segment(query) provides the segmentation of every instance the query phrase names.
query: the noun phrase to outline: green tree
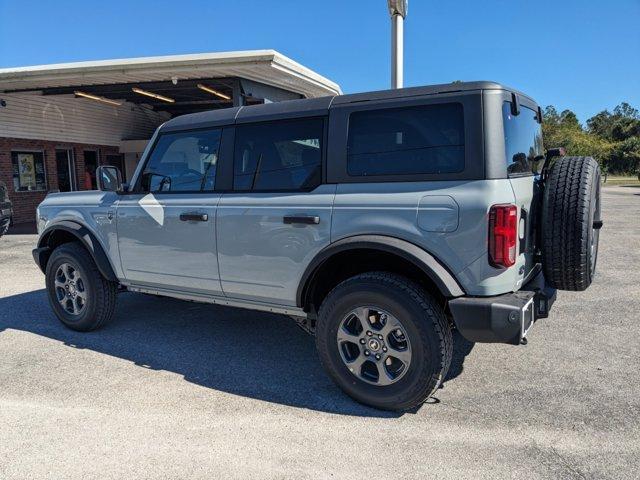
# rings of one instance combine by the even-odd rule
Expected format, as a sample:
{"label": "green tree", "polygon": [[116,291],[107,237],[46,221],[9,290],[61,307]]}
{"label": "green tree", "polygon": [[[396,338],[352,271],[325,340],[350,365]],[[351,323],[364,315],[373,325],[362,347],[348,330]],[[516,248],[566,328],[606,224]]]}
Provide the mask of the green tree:
{"label": "green tree", "polygon": [[622,102],[620,105],[616,106],[614,110],[614,114],[623,117],[631,118],[636,119],[640,119],[639,111],[626,102]]}
{"label": "green tree", "polygon": [[611,128],[613,123],[611,119],[612,115],[608,110],[604,110],[587,120],[587,126],[590,133],[594,134],[603,138],[611,138]]}
{"label": "green tree", "polygon": [[628,103],[624,102],[614,108],[613,113],[605,109],[587,120],[585,129],[579,122],[576,115],[570,110],[564,110],[560,114],[554,106],[546,106],[543,122],[543,131],[545,143],[548,147],[564,147],[569,155],[593,155],[610,173],[636,173],[640,167],[640,113]]}

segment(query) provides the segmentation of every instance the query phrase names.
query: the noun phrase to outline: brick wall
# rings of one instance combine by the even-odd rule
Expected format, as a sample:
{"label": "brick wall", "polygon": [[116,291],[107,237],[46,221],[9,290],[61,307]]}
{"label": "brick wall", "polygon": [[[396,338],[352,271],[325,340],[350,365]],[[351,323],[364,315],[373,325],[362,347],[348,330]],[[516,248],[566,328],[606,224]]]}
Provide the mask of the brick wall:
{"label": "brick wall", "polygon": [[76,179],[78,189],[84,190],[85,180],[84,150],[98,150],[102,162],[107,154],[119,154],[118,147],[111,146],[69,143],[35,140],[31,140],[8,138],[0,138],[0,180],[7,184],[14,211],[14,223],[35,222],[35,213],[37,205],[43,200],[48,192],[28,192],[14,191],[12,163],[11,152],[23,150],[39,150],[44,152],[47,190],[58,190],[58,182],[56,160],[56,149],[72,149],[74,154]]}

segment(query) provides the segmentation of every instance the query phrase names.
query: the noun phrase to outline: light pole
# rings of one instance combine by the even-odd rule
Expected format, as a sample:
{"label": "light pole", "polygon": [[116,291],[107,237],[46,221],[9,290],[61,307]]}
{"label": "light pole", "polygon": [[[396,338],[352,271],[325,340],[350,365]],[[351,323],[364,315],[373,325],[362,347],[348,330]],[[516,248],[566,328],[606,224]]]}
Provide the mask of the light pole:
{"label": "light pole", "polygon": [[392,62],[391,69],[391,88],[403,88],[403,22],[407,14],[408,6],[408,0],[387,0],[391,21],[392,38],[391,41],[391,58]]}

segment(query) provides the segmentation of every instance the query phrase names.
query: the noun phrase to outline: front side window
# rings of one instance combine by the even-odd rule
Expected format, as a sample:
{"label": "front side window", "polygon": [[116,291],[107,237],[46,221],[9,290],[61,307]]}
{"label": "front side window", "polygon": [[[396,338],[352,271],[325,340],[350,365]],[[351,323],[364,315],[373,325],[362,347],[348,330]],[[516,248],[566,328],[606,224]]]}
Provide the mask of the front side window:
{"label": "front side window", "polygon": [[11,153],[12,163],[13,182],[15,191],[42,191],[46,190],[46,176],[43,152],[25,152],[15,151]]}
{"label": "front side window", "polygon": [[320,183],[321,177],[322,142],[324,121],[320,118],[313,118],[237,126],[236,133],[234,161],[234,189],[240,191],[292,191],[313,189]]}
{"label": "front side window", "polygon": [[141,187],[144,192],[188,192],[213,191],[215,187],[215,181],[221,130],[217,129],[162,134],[159,138],[142,174]]}
{"label": "front side window", "polygon": [[360,111],[350,115],[349,122],[347,169],[350,176],[402,175],[451,173],[463,172],[465,164],[464,126],[463,107],[458,103],[449,103],[400,108]]}
{"label": "front side window", "polygon": [[539,173],[544,157],[541,126],[538,122],[537,113],[533,110],[524,106],[520,106],[520,113],[514,116],[511,112],[511,102],[504,102],[502,107],[505,141],[505,150],[508,174],[513,176],[522,175],[529,175],[533,173]]}

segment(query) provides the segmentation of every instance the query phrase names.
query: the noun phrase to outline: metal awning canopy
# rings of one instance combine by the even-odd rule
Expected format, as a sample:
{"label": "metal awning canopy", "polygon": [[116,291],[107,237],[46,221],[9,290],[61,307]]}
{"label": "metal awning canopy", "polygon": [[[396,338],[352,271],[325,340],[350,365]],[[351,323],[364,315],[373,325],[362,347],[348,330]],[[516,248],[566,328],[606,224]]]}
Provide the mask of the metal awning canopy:
{"label": "metal awning canopy", "polygon": [[[39,91],[44,95],[57,95],[72,94],[77,90],[107,98],[147,104],[156,109],[176,114],[228,106],[237,102],[239,96],[243,96],[243,103],[252,103],[252,99],[260,100],[266,90],[277,96],[280,90],[283,99],[292,94],[308,98],[340,94],[340,87],[335,83],[274,50],[249,51],[224,52],[81,62],[0,69],[0,93]],[[171,104],[140,96],[132,91],[133,86],[176,99],[175,103]],[[204,84],[227,96],[231,99],[215,98],[198,88],[198,84]]]}

